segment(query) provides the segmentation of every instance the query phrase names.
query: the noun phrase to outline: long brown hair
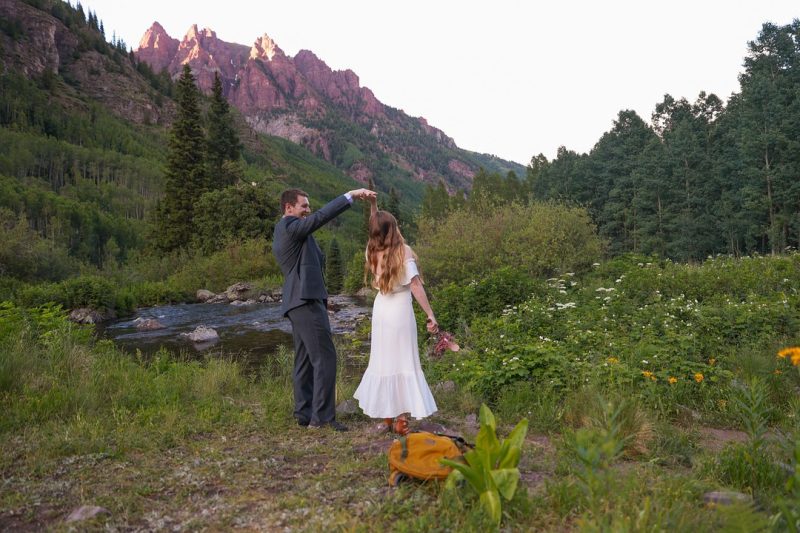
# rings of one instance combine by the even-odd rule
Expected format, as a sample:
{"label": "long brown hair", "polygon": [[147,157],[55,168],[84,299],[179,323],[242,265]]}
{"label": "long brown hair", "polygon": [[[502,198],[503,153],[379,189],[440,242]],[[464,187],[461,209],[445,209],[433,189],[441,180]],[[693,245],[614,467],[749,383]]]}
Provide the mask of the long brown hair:
{"label": "long brown hair", "polygon": [[[379,210],[369,219],[369,237],[366,250],[365,279],[370,273],[380,292],[385,294],[391,292],[394,287],[403,277],[405,273],[405,241],[399,230],[397,221],[393,215],[386,211]],[[375,276],[380,268],[380,277]]]}

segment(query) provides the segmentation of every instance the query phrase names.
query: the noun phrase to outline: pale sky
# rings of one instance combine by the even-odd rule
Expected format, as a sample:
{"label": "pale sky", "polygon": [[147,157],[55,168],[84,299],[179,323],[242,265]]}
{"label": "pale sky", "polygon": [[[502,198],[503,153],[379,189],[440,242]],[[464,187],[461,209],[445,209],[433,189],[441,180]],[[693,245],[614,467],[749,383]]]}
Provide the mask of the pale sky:
{"label": "pale sky", "polygon": [[552,159],[559,146],[586,153],[612,125],[620,109],[634,109],[646,122],[665,93],[694,101],[700,91],[717,94],[724,101],[739,88],[738,79],[749,40],[755,40],[764,21],[787,25],[800,16],[800,3],[796,0],[707,1],[699,0],[562,1],[462,0],[383,2],[372,0],[256,1],[84,0],[84,10],[93,9],[102,21],[109,40],[114,32],[135,49],[144,32],[157,20],[173,38],[181,39],[192,24],[213,29],[221,40],[249,45],[266,32],[290,57],[302,49],[311,50],[334,70],[352,69],[382,103],[422,117],[454,139],[459,147],[527,164],[539,152]]}

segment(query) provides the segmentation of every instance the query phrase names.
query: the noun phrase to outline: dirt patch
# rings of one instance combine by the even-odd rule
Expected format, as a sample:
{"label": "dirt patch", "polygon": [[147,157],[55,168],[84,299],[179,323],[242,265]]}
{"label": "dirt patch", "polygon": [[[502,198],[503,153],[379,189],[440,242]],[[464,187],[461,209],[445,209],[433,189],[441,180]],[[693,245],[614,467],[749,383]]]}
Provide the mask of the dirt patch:
{"label": "dirt patch", "polygon": [[742,443],[747,441],[748,437],[745,432],[731,429],[723,429],[703,427],[699,429],[701,447],[713,452],[719,452],[729,443]]}

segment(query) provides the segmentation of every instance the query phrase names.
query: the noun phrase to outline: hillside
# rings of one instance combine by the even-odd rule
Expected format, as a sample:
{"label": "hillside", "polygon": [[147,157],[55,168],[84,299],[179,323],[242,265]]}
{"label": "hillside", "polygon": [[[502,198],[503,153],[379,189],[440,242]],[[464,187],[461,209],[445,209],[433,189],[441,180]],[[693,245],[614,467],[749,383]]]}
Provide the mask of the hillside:
{"label": "hillside", "polygon": [[[31,279],[58,279],[78,273],[81,263],[101,267],[108,262],[124,262],[133,251],[146,248],[154,209],[162,195],[168,128],[175,111],[171,79],[157,75],[125,50],[124,43],[107,43],[96,15],[59,1],[29,2],[2,0],[0,4],[0,177],[0,220],[9,239],[0,251],[0,275]],[[244,172],[247,183],[255,183],[267,198],[276,198],[280,190],[290,185],[302,187],[310,193],[316,206],[358,183],[294,142],[254,132],[239,115],[235,117],[244,149]],[[344,235],[355,235],[362,217],[356,209],[339,221]]]}

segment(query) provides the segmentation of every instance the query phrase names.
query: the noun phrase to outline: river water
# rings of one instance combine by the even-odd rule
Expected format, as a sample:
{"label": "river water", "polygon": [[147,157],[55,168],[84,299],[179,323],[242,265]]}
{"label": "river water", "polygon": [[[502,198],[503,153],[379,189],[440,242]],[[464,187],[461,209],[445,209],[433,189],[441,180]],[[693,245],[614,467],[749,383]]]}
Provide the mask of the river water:
{"label": "river water", "polygon": [[[133,354],[138,350],[147,358],[162,348],[177,356],[201,357],[210,354],[223,354],[256,366],[273,353],[280,344],[292,351],[291,323],[281,315],[279,303],[262,303],[243,306],[198,303],[160,306],[139,309],[131,316],[102,324],[97,330],[99,337],[112,340],[123,350]],[[329,300],[338,310],[329,314],[333,335],[339,335],[353,331],[357,321],[368,318],[370,311],[364,299],[346,296],[334,296]],[[180,334],[191,332],[200,324],[217,330],[220,338],[216,342],[197,344],[186,339]],[[138,319],[154,319],[163,325],[162,329],[147,331],[137,331]]]}

